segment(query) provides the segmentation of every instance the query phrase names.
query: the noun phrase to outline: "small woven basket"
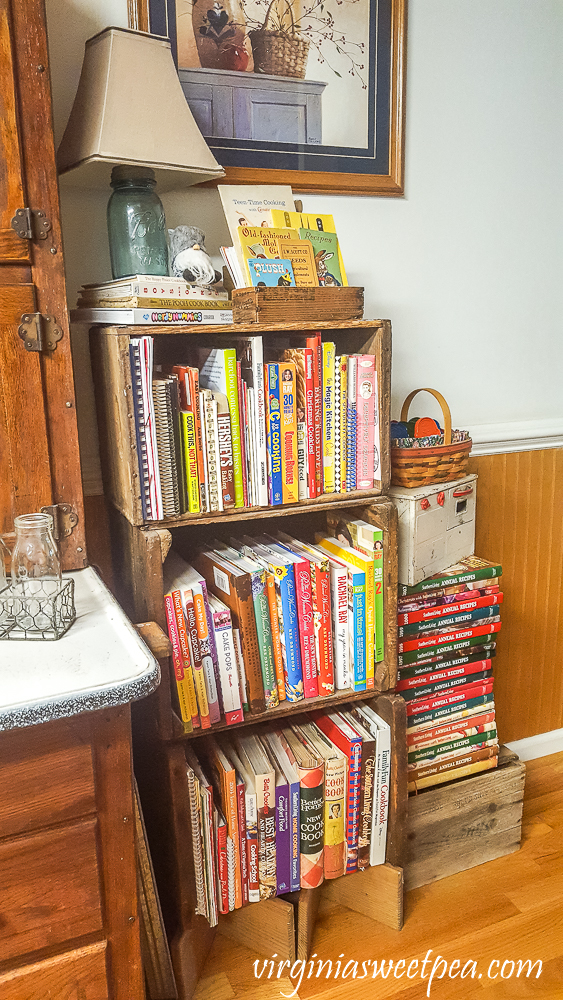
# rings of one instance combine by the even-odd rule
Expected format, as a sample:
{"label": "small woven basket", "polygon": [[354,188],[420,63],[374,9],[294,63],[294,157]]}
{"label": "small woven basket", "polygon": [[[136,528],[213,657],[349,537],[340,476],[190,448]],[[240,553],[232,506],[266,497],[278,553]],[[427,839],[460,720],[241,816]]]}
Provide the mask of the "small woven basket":
{"label": "small woven basket", "polygon": [[249,32],[254,61],[254,72],[263,74],[293,77],[304,79],[310,42],[296,32],[291,0],[285,0],[291,18],[291,27],[289,31],[271,29],[267,27],[272,8],[279,0],[271,0],[264,22],[261,28]]}
{"label": "small woven basket", "polygon": [[451,412],[445,399],[438,391],[427,388],[414,390],[408,395],[402,407],[400,418],[403,422],[407,420],[410,405],[415,396],[422,391],[429,392],[439,403],[442,409],[444,424],[444,444],[428,448],[391,448],[392,485],[412,488],[460,479],[467,475],[469,453],[472,447],[472,439],[452,444],[451,437]]}

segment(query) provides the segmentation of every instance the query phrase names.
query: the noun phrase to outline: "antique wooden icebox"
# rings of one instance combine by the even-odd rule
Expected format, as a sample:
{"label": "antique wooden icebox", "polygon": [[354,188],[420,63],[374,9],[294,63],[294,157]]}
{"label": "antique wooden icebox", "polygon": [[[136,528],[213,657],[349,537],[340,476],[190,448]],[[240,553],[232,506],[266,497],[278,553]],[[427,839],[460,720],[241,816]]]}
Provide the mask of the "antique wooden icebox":
{"label": "antique wooden icebox", "polygon": [[477,475],[471,474],[459,480],[422,487],[411,488],[391,486],[388,494],[398,510],[399,583],[412,586],[454,564],[458,559],[474,554],[475,536],[475,511]]}

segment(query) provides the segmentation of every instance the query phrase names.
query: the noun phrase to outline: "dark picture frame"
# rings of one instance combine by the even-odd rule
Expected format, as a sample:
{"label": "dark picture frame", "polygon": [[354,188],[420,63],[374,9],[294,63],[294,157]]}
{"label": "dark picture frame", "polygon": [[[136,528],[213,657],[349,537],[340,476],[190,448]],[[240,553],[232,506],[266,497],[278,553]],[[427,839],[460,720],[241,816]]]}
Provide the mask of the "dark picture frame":
{"label": "dark picture frame", "polygon": [[[401,196],[404,192],[404,136],[406,33],[407,0],[354,0],[368,5],[369,39],[366,45],[366,86],[365,143],[359,146],[324,145],[317,139],[307,140],[318,145],[301,142],[265,141],[254,138],[233,138],[207,134],[200,115],[198,123],[213,153],[226,171],[224,182],[240,184],[289,184],[298,192],[354,193],[370,195]],[[170,37],[174,59],[178,65],[178,42],[176,28],[176,0],[129,0],[131,26],[148,27],[152,33]],[[256,73],[233,73],[234,87],[239,86],[242,79],[255,87],[284,85],[282,77],[258,77]],[[179,66],[179,74],[184,90],[190,92],[186,78],[193,75],[193,68]],[[197,121],[199,108],[189,99]],[[212,90],[214,76],[207,71],[206,83],[210,80]],[[229,74],[223,71],[222,83]],[[289,78],[286,87],[292,89]]]}

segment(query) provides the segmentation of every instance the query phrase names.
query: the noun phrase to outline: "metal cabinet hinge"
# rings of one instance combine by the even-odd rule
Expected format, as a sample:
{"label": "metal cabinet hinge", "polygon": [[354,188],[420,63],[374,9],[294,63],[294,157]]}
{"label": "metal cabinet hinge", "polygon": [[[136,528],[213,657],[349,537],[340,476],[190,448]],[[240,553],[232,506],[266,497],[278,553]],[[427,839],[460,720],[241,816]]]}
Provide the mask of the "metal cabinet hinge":
{"label": "metal cabinet hinge", "polygon": [[48,233],[51,229],[51,224],[43,210],[34,210],[26,207],[17,209],[15,215],[11,221],[11,226],[15,233],[22,239],[30,240],[37,239],[46,239]]}
{"label": "metal cabinet hinge", "polygon": [[69,503],[61,503],[42,507],[40,512],[51,514],[53,521],[53,535],[56,540],[67,537],[71,534],[78,521],[78,516]]}
{"label": "metal cabinet hinge", "polygon": [[40,313],[29,313],[22,315],[18,333],[24,344],[26,350],[35,352],[48,351],[54,351],[63,334],[62,330],[56,323],[55,317],[45,316]]}

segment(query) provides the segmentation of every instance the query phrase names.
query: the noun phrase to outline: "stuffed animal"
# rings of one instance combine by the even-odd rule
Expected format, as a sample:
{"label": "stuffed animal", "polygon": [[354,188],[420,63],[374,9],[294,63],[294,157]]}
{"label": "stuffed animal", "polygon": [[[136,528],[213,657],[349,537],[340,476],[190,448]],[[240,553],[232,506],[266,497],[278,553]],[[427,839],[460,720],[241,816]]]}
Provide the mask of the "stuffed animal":
{"label": "stuffed animal", "polygon": [[200,286],[206,286],[214,284],[221,280],[222,275],[214,269],[210,258],[204,246],[205,235],[199,228],[190,226],[179,226],[172,230],[168,230],[170,246],[170,257],[173,276]]}

